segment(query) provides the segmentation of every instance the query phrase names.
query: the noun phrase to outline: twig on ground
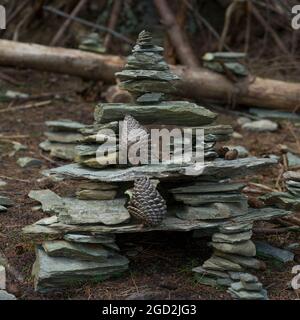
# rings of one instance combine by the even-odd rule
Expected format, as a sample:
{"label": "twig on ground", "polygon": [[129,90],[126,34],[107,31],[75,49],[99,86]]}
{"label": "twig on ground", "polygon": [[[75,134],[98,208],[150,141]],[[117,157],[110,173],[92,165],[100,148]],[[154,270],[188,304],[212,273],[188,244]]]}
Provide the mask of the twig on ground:
{"label": "twig on ground", "polygon": [[33,103],[28,104],[14,107],[10,108],[7,108],[0,110],[0,113],[11,112],[22,110],[24,110],[37,107],[43,107],[48,105],[52,103],[52,100],[48,100],[46,101],[45,101]]}
{"label": "twig on ground", "polygon": [[61,164],[60,163],[46,156],[41,152],[39,153],[42,158],[51,163],[57,165]]}
{"label": "twig on ground", "polygon": [[28,180],[22,179],[11,177],[6,176],[2,175],[0,175],[0,178],[7,180],[16,181],[27,183],[29,183],[32,181]]}
{"label": "twig on ground", "polygon": [[1,79],[13,85],[19,86],[22,83],[18,81],[6,74],[2,72],[0,72],[0,79]]}

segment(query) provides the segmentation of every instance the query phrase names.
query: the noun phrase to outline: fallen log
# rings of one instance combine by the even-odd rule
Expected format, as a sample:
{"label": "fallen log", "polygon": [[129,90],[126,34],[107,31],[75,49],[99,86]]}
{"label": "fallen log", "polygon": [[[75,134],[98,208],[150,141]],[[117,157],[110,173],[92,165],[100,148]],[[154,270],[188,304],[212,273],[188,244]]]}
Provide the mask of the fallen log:
{"label": "fallen log", "polygon": [[[300,83],[294,83],[256,77],[252,80],[234,84],[224,76],[203,68],[195,68],[191,69],[183,66],[171,66],[172,71],[181,77],[181,81],[177,82],[178,95],[196,100],[210,100],[228,103],[234,98],[236,103],[244,105],[283,110],[288,111],[294,111],[299,107],[300,95]],[[71,49],[49,47],[35,44],[22,43],[6,40],[0,40],[0,65],[34,69],[44,71],[67,74],[93,80],[101,80],[109,84],[115,83],[115,72],[120,71],[123,67],[125,62],[125,58],[111,55],[101,55],[83,51]]]}

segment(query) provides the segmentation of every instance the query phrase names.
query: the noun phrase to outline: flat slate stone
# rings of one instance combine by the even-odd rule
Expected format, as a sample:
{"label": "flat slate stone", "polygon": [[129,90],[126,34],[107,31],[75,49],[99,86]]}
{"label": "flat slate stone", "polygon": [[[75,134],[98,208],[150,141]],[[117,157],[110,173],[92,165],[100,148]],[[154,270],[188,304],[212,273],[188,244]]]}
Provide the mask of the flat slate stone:
{"label": "flat slate stone", "polygon": [[184,220],[207,220],[224,219],[229,218],[235,216],[246,214],[248,211],[248,207],[247,203],[212,203],[207,205],[195,206],[185,206],[182,210],[178,210],[176,214],[177,217]]}
{"label": "flat slate stone", "polygon": [[246,123],[242,126],[242,128],[250,131],[259,132],[270,132],[275,131],[278,129],[278,125],[277,123],[270,120],[262,119],[263,120],[259,120]]}
{"label": "flat slate stone", "polygon": [[296,167],[300,165],[300,157],[290,152],[287,152],[288,165],[289,167],[293,167],[296,166]]}
{"label": "flat slate stone", "polygon": [[231,285],[231,288],[235,291],[240,291],[242,290],[260,292],[263,288],[262,284],[259,282],[248,283],[244,283],[240,281],[241,282],[236,282]]}
{"label": "flat slate stone", "polygon": [[0,214],[2,212],[6,212],[7,210],[7,208],[1,205],[0,206]]}
{"label": "flat slate stone", "polygon": [[266,257],[273,258],[280,261],[281,262],[285,263],[287,262],[294,261],[294,253],[291,252],[283,249],[277,248],[265,242],[261,241],[255,241],[256,248],[257,252],[258,255]]}
{"label": "flat slate stone", "polygon": [[104,246],[113,250],[119,251],[120,250],[118,246],[115,242],[115,235],[113,234],[100,235],[94,236],[78,234],[67,234],[62,238],[67,241],[76,243],[85,244],[100,244]]}
{"label": "flat slate stone", "polygon": [[256,255],[256,249],[254,244],[250,239],[246,241],[235,244],[223,243],[212,243],[212,246],[216,249],[223,252],[228,253],[236,254],[249,257],[249,256],[252,257]]}
{"label": "flat slate stone", "polygon": [[201,266],[200,266],[193,268],[192,271],[201,275],[206,275],[211,276],[217,278],[229,278],[229,274],[226,272],[219,271],[210,269],[206,269]]}
{"label": "flat slate stone", "polygon": [[217,233],[213,234],[212,241],[215,242],[216,242],[237,243],[248,240],[250,240],[252,235],[252,231],[248,231],[241,233],[229,234]]}
{"label": "flat slate stone", "polygon": [[36,167],[41,167],[43,163],[41,160],[29,157],[22,157],[18,159],[17,162],[18,165],[23,168]]}
{"label": "flat slate stone", "polygon": [[112,184],[103,182],[96,182],[86,181],[88,182],[83,182],[79,184],[78,189],[81,190],[114,190],[119,188],[120,187],[116,184]]}
{"label": "flat slate stone", "polygon": [[169,189],[169,192],[176,194],[187,193],[191,194],[196,193],[220,193],[227,192],[240,191],[244,188],[245,184],[239,183],[228,183],[230,182],[223,183],[219,183],[199,182],[195,182],[194,184],[186,186],[178,187],[171,189]]}
{"label": "flat slate stone", "polygon": [[76,194],[77,198],[83,200],[112,200],[116,197],[117,193],[117,191],[115,190],[80,190],[82,191],[77,191]]}
{"label": "flat slate stone", "polygon": [[42,243],[42,246],[47,255],[53,257],[60,257],[73,258],[86,261],[95,261],[101,262],[106,261],[108,257],[112,256],[112,252],[106,249],[102,246],[98,244],[96,245],[78,243],[70,242],[62,240],[55,241],[47,241]]}
{"label": "flat slate stone", "polygon": [[117,72],[115,75],[122,81],[123,80],[140,80],[144,79],[157,80],[170,81],[175,80],[179,80],[179,78],[177,75],[173,74],[168,71],[150,70],[122,70],[121,72]]}
{"label": "flat slate stone", "polygon": [[187,205],[196,206],[209,203],[238,203],[247,202],[247,198],[245,195],[237,193],[225,193],[221,194],[217,193],[208,193],[196,194],[183,193],[179,194],[174,194],[175,201],[176,200],[182,202]]}
{"label": "flat slate stone", "polygon": [[243,278],[243,281],[246,282],[258,282],[258,278],[255,276],[249,273],[243,272],[229,272],[229,274],[232,280],[239,281]]}
{"label": "flat slate stone", "polygon": [[[55,175],[61,175],[72,178],[79,179],[85,179],[106,182],[113,182],[132,181],[139,177],[146,176],[150,178],[171,179],[178,178],[186,175],[186,170],[192,167],[180,166],[172,164],[145,165],[126,168],[122,169],[115,168],[108,168],[104,170],[97,170],[89,168],[85,168],[78,164],[71,164],[49,170],[43,172],[44,176]],[[203,178],[208,177],[208,179],[212,179],[212,177],[216,179],[220,178],[236,177],[249,174],[252,172],[268,167],[277,163],[277,160],[264,158],[260,159],[253,157],[248,157],[248,158],[232,160],[231,161],[220,159],[206,162],[202,172],[197,173],[193,176],[203,176]]]}
{"label": "flat slate stone", "polygon": [[7,186],[7,184],[4,180],[0,179],[0,189],[1,189]]}
{"label": "flat slate stone", "polygon": [[[184,220],[171,216],[170,216],[165,218],[159,226],[153,227],[142,227],[141,224],[128,224],[116,226],[94,225],[70,225],[56,222],[48,226],[41,225],[44,219],[41,220],[33,224],[23,228],[23,232],[26,234],[37,235],[47,235],[71,233],[80,233],[104,234],[131,233],[157,231],[188,231],[205,229],[203,230],[212,229],[224,225],[229,225],[233,221],[219,220],[208,221],[202,220],[197,221],[193,220]],[[254,209],[250,208],[248,214],[240,216],[234,217],[234,222],[247,223],[259,220],[268,220],[277,217],[281,217],[291,213],[284,210],[273,208]],[[179,211],[177,207],[175,212]]]}
{"label": "flat slate stone", "polygon": [[101,281],[113,277],[118,276],[128,269],[128,259],[120,255],[115,254],[115,255],[104,262],[97,262],[85,261],[61,257],[49,257],[42,248],[38,247],[36,251],[36,260],[33,266],[32,273],[34,277],[35,290],[42,292],[58,289],[70,285],[78,285],[79,282],[84,282],[89,280],[94,281]]}
{"label": "flat slate stone", "polygon": [[31,190],[29,194],[28,195],[30,198],[39,202],[42,204],[42,209],[45,213],[56,214],[60,213],[64,208],[64,202],[62,198],[52,191],[48,189],[44,190]]}
{"label": "flat slate stone", "polygon": [[55,157],[60,159],[69,160],[74,160],[76,155],[76,151],[75,148],[78,144],[70,143],[57,143],[46,140],[40,143],[39,146],[42,150],[49,152],[51,157]]}
{"label": "flat slate stone", "polygon": [[259,292],[240,290],[242,291],[236,291],[230,288],[229,287],[228,291],[233,297],[242,300],[266,300],[267,298],[267,294],[266,290],[262,290]]}
{"label": "flat slate stone", "polygon": [[[95,119],[97,123],[104,123],[114,121],[122,121],[126,114],[130,114],[138,121],[142,124],[164,124],[192,126],[198,126],[210,124],[216,119],[217,115],[205,108],[194,103],[191,103],[187,101],[169,101],[154,105],[145,105],[147,106],[140,105],[116,103],[100,104],[95,108]],[[151,92],[159,92],[159,90],[151,90]]]}
{"label": "flat slate stone", "polygon": [[78,143],[82,141],[84,136],[82,134],[78,133],[71,133],[53,132],[46,132],[44,133],[48,140],[51,142],[66,143],[66,144],[70,143],[74,143],[78,142]]}
{"label": "flat slate stone", "polygon": [[283,178],[286,180],[290,180],[299,181],[300,183],[300,171],[288,171],[283,174]]}
{"label": "flat slate stone", "polygon": [[0,205],[10,207],[8,206],[13,206],[14,204],[14,202],[9,198],[5,196],[0,196]]}
{"label": "flat slate stone", "polygon": [[71,198],[63,198],[65,205],[65,210],[59,213],[58,218],[59,222],[72,225],[75,224],[83,225],[88,224],[94,224],[115,225],[127,222],[130,220],[130,216],[125,206],[126,199],[105,200],[101,201],[93,200],[82,200]]}
{"label": "flat slate stone", "polygon": [[60,120],[48,121],[45,122],[48,127],[53,131],[72,131],[70,132],[78,131],[81,129],[85,128],[86,125],[83,124],[78,122],[66,119],[64,119]]}
{"label": "flat slate stone", "polygon": [[249,231],[250,230],[252,230],[253,224],[254,223],[240,223],[242,224],[236,223],[232,223],[234,224],[224,226],[220,226],[219,230],[220,230],[221,233],[228,234],[232,234]]}
{"label": "flat slate stone", "polygon": [[6,288],[6,274],[5,267],[1,265],[0,266],[0,290],[5,290]]}
{"label": "flat slate stone", "polygon": [[0,301],[14,300],[18,300],[16,298],[13,294],[11,294],[4,290],[0,290]]}
{"label": "flat slate stone", "polygon": [[231,261],[216,256],[212,256],[212,257],[205,261],[203,265],[203,268],[208,269],[210,269],[218,271],[240,271],[244,269],[239,265]]}
{"label": "flat slate stone", "polygon": [[240,265],[245,268],[248,268],[256,270],[264,270],[267,268],[266,267],[265,263],[253,257],[247,257],[239,255],[225,253],[217,250],[215,250],[214,253],[216,255],[224,258]]}

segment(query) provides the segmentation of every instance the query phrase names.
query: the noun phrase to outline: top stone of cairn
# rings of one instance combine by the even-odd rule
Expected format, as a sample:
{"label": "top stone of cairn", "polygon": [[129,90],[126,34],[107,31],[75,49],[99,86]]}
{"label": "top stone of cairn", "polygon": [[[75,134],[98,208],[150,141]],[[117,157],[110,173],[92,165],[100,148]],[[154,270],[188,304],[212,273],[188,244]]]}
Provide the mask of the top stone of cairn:
{"label": "top stone of cairn", "polygon": [[128,61],[123,71],[115,74],[120,80],[120,87],[130,92],[135,98],[137,103],[158,103],[165,99],[165,94],[169,94],[175,91],[172,81],[180,79],[178,77],[170,72],[168,64],[164,60],[161,54],[164,49],[161,47],[154,45],[152,41],[152,34],[146,31],[142,31],[138,37],[137,43],[132,50],[132,55],[128,56]]}

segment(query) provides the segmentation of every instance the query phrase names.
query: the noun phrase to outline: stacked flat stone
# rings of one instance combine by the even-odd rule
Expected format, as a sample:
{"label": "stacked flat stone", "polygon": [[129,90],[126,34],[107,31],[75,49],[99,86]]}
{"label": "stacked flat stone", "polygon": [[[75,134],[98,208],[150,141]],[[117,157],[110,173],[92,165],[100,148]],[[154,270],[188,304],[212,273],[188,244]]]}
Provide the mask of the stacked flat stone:
{"label": "stacked flat stone", "polygon": [[[261,299],[266,298],[266,293],[262,289],[262,285],[256,281],[252,281],[252,280],[257,278],[250,275],[251,270],[265,270],[265,264],[255,258],[256,252],[255,244],[251,241],[253,222],[249,222],[247,223],[234,223],[219,227],[218,232],[214,233],[212,237],[212,243],[213,253],[212,257],[205,261],[201,267],[197,267],[193,269],[197,280],[201,283],[208,284],[215,286],[225,286],[229,287],[229,292],[235,297],[246,299],[247,297],[255,299],[252,295],[254,290],[256,295],[260,294]],[[247,271],[249,276],[251,276],[251,285],[247,286],[242,282],[242,277]],[[234,281],[241,280],[238,282]]]}
{"label": "stacked flat stone", "polygon": [[114,238],[107,236],[94,237],[74,234],[67,234],[64,240],[46,241],[36,248],[36,254],[37,258],[34,264],[32,273],[35,279],[35,289],[41,292],[46,292],[50,290],[81,282],[88,281],[86,280],[97,282],[113,277],[118,276],[128,269],[128,260],[117,252],[118,248],[114,242]]}
{"label": "stacked flat stone", "polygon": [[128,57],[128,61],[123,71],[116,74],[117,77],[121,80],[120,87],[130,92],[135,98],[137,103],[157,103],[165,99],[165,95],[172,94],[175,90],[171,82],[180,79],[169,71],[169,67],[162,57],[163,47],[155,46],[152,41],[152,35],[146,31],[142,31],[139,35],[137,43],[132,52],[132,55]]}
{"label": "stacked flat stone", "polygon": [[75,147],[82,141],[83,137],[80,131],[85,128],[84,124],[78,122],[65,119],[61,119],[63,120],[46,121],[47,130],[44,134],[48,139],[42,142],[41,142],[39,146],[43,151],[50,152],[50,156],[61,159],[66,160],[74,160],[76,154],[75,151]]}
{"label": "stacked flat stone", "polygon": [[272,192],[265,195],[260,198],[268,205],[273,205],[279,208],[289,210],[296,211],[300,210],[300,171],[288,171],[283,174],[284,181],[287,192]]}
{"label": "stacked flat stone", "polygon": [[[173,91],[171,82],[177,78],[171,75],[160,55],[163,49],[152,45],[150,35],[146,32],[142,32],[124,71],[117,74],[121,81],[122,86],[134,94],[137,102],[129,104],[103,103],[96,106],[94,116],[94,124],[81,129],[82,141],[76,148],[76,163],[67,165],[44,172],[47,176],[51,175],[80,180],[80,184],[74,197],[61,197],[49,190],[33,191],[28,195],[42,204],[43,212],[53,215],[23,229],[26,234],[45,236],[53,239],[47,247],[64,246],[51,255],[45,244],[37,248],[37,262],[34,268],[35,281],[37,290],[48,290],[68,284],[73,279],[79,280],[90,279],[103,270],[100,266],[91,267],[85,263],[99,263],[94,260],[83,263],[82,257],[97,256],[98,248],[95,252],[90,246],[83,251],[74,245],[75,239],[100,239],[99,245],[104,246],[103,239],[112,234],[157,231],[189,231],[196,230],[200,233],[209,233],[212,237],[213,255],[202,267],[197,268],[208,275],[205,279],[220,281],[230,287],[232,282],[228,272],[242,272],[249,268],[258,269],[263,266],[255,257],[255,247],[251,240],[253,221],[270,219],[286,215],[286,211],[272,208],[256,209],[248,209],[247,199],[242,193],[243,184],[234,182],[235,178],[247,175],[277,163],[275,159],[249,157],[242,159],[228,160],[218,157],[213,147],[217,141],[225,141],[232,132],[231,126],[215,125],[216,114],[199,105],[186,101],[160,101]],[[96,157],[98,147],[107,142],[118,148],[108,148],[108,156],[116,160],[122,139],[119,122],[129,117],[133,128],[152,128],[173,127],[177,128],[204,129],[204,141],[205,161],[203,170],[189,175],[190,164],[164,161],[158,164],[118,165],[118,163],[110,165],[101,165]],[[151,193],[155,197],[143,202],[142,190],[134,190],[134,186],[139,187],[139,177],[151,181]],[[117,269],[123,272],[128,266],[126,258],[118,256]],[[125,191],[133,188],[136,195],[131,203],[125,196]],[[145,224],[135,218],[146,214],[151,217]],[[115,263],[103,266],[105,275],[108,267],[115,271]],[[130,213],[136,213],[136,217]]]}

